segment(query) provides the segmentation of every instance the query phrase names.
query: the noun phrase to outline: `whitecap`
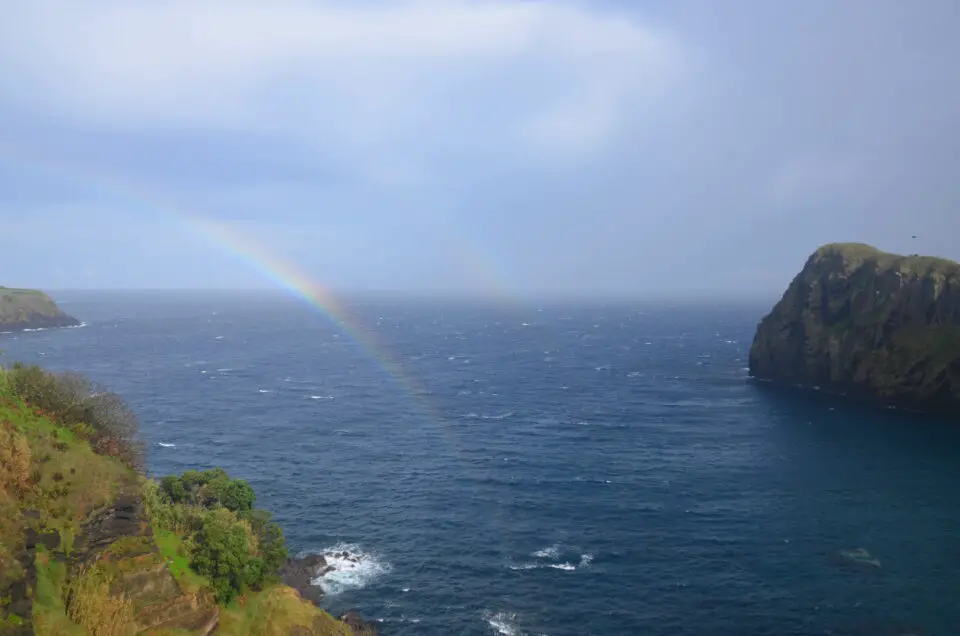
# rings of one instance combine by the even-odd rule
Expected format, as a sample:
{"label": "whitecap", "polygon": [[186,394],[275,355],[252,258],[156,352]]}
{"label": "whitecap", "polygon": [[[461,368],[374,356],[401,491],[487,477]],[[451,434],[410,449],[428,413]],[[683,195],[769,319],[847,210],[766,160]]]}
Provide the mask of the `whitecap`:
{"label": "whitecap", "polygon": [[333,400],[335,396],[331,395],[309,395],[310,399],[317,400]]}
{"label": "whitecap", "polygon": [[176,444],[172,443],[170,443],[158,442],[158,445],[162,447],[171,448],[176,447]]}
{"label": "whitecap", "polygon": [[362,589],[381,576],[391,571],[391,566],[377,556],[363,551],[358,545],[341,543],[321,551],[330,570],[313,579],[310,583],[320,586],[327,595],[333,596],[349,590]]}
{"label": "whitecap", "polygon": [[553,544],[552,546],[533,552],[532,556],[539,558],[546,558],[555,559],[559,556],[559,552],[560,548],[559,544]]}
{"label": "whitecap", "polygon": [[216,370],[218,371],[216,372],[223,373],[229,372],[235,370],[232,368],[221,368]]}
{"label": "whitecap", "polygon": [[258,392],[262,394],[271,392],[270,390],[262,389],[258,389]]}
{"label": "whitecap", "polygon": [[514,412],[507,412],[493,415],[483,414],[478,414],[474,412],[471,412],[461,416],[464,419],[495,420],[504,420],[513,416]]}
{"label": "whitecap", "polygon": [[496,612],[484,611],[484,619],[496,632],[502,636],[520,636],[522,633],[515,624],[516,618],[516,614],[502,612]]}
{"label": "whitecap", "polygon": [[224,336],[220,335],[222,336],[217,336],[216,335],[215,340],[223,340],[224,338]]}

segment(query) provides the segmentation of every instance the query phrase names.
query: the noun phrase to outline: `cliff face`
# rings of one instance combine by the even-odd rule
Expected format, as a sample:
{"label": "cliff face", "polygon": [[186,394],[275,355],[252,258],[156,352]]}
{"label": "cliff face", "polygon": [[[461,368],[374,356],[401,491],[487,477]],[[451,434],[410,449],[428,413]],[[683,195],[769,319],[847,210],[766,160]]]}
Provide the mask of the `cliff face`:
{"label": "cliff face", "polygon": [[14,331],[28,329],[66,327],[80,324],[78,320],[64,313],[47,294],[36,290],[17,289],[0,287],[0,331]]}
{"label": "cliff face", "polygon": [[944,259],[890,254],[862,244],[832,244],[819,248],[809,259],[770,313],[760,321],[750,352],[749,367],[751,376],[781,384],[809,386],[869,399],[886,404],[952,415],[960,415],[960,265]]}

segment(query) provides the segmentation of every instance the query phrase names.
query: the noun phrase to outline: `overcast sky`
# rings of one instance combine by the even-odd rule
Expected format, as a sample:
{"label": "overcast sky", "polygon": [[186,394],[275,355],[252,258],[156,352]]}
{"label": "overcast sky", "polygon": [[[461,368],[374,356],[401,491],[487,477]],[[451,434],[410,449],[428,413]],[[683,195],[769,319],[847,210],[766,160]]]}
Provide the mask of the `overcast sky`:
{"label": "overcast sky", "polygon": [[164,0],[4,0],[0,20],[0,217],[5,239],[0,284],[49,288],[260,287],[271,284],[257,265],[197,228],[213,225],[254,245],[262,259],[288,259],[315,281],[343,290],[475,291],[479,293],[779,293],[818,244],[862,240],[892,251],[918,251],[960,259],[960,4],[956,0],[548,1]]}

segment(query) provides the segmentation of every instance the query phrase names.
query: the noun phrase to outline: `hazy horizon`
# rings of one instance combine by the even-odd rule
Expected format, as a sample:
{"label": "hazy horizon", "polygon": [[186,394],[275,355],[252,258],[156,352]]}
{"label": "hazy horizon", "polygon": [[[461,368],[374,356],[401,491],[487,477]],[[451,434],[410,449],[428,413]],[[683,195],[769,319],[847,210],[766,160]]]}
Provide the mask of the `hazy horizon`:
{"label": "hazy horizon", "polygon": [[0,113],[7,125],[0,143],[0,219],[8,239],[0,285],[51,290],[159,289],[264,290],[276,284],[337,290],[337,294],[530,298],[778,298],[811,252],[824,243],[856,241],[888,251],[960,258],[960,154],[959,4],[941,0],[906,5],[892,0],[748,2],[695,0],[510,2],[279,0],[273,3],[180,0],[133,5],[116,0],[9,0],[0,21]]}

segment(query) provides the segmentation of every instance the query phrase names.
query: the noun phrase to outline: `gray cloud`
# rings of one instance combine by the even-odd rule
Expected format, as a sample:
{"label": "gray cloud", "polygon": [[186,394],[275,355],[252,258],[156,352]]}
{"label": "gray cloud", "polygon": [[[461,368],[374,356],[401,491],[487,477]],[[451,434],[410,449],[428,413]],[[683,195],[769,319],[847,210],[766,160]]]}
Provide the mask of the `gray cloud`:
{"label": "gray cloud", "polygon": [[[960,103],[958,8],[950,1],[751,2],[607,3],[391,3],[351,5],[283,0],[264,15],[261,3],[171,2],[161,11],[100,0],[81,16],[67,2],[13,2],[0,31],[0,109],[15,131],[0,148],[0,217],[43,219],[45,236],[70,241],[70,202],[82,202],[84,213],[132,228],[149,227],[171,246],[182,240],[190,256],[167,262],[155,259],[125,269],[151,285],[205,284],[184,272],[215,270],[209,284],[248,286],[252,275],[193,238],[178,235],[159,199],[185,214],[233,219],[268,248],[293,258],[314,277],[342,287],[448,289],[499,286],[525,291],[617,293],[777,293],[818,243],[860,239],[890,250],[931,252],[958,259]],[[93,173],[128,185],[140,200],[83,181],[68,187],[63,176]],[[53,280],[39,264],[24,277],[44,286]],[[24,154],[42,157],[34,171],[17,161]],[[231,27],[211,35],[212,22]]]}

